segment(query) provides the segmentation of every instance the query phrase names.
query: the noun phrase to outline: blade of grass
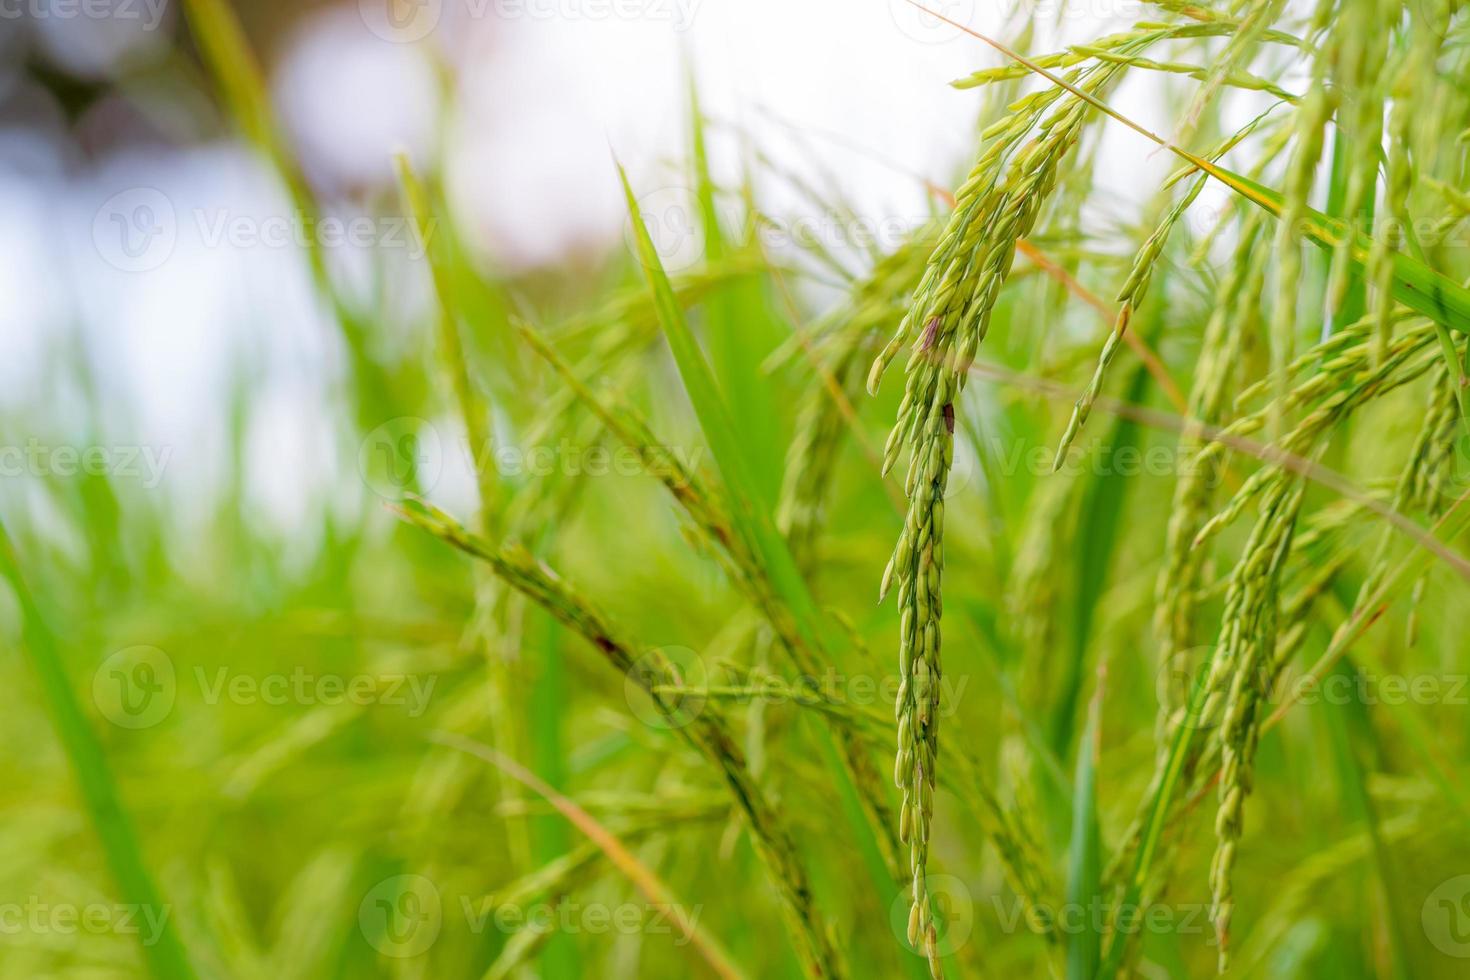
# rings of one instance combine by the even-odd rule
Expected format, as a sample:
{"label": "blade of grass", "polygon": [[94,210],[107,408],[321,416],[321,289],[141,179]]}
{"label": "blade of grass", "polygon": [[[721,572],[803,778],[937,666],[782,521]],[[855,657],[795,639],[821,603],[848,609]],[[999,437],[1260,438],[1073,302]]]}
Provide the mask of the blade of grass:
{"label": "blade of grass", "polygon": [[[570,695],[566,672],[566,660],[561,641],[562,629],[549,614],[533,608],[527,616],[531,622],[540,626],[542,656],[538,660],[538,669],[529,694],[527,715],[533,761],[539,776],[551,787],[559,791],[566,786],[565,755],[562,732],[562,721]],[[550,816],[531,819],[533,859],[542,866],[566,857],[571,851],[564,824]],[[582,976],[577,946],[570,938],[559,933],[549,939],[541,955],[541,965],[547,976]]]}
{"label": "blade of grass", "polygon": [[[1362,318],[1366,311],[1366,281],[1357,269],[1350,274],[1346,291],[1339,309],[1327,311],[1330,317],[1324,320],[1322,341]],[[1346,136],[1339,127],[1335,133],[1329,182],[1327,208],[1328,214],[1340,219],[1349,218],[1344,212],[1348,191],[1350,155],[1346,145]],[[1370,195],[1363,205],[1359,221],[1372,221],[1374,202]]]}
{"label": "blade of grass", "polygon": [[[780,482],[781,440],[775,410],[781,401],[771,389],[778,379],[761,371],[762,360],[780,343],[780,333],[757,273],[753,272],[722,284],[710,293],[702,306],[711,365],[732,413],[742,421],[742,441],[752,449],[750,459],[755,486],[768,510],[774,503]],[[692,71],[689,75],[689,97],[693,171],[705,261],[718,264],[747,243],[730,240],[721,222],[717,199],[718,189],[711,175],[705,121]]]}
{"label": "blade of grass", "polygon": [[[501,495],[494,469],[481,458],[493,446],[489,409],[470,377],[452,280],[447,263],[432,234],[435,222],[428,194],[405,152],[394,153],[393,161],[407,213],[423,243],[435,299],[434,318],[440,353],[466,434],[478,494],[477,531],[491,539],[499,538],[502,523],[498,505]],[[485,658],[494,737],[499,747],[516,753],[521,747],[526,726],[517,699],[513,697],[508,662],[495,654],[494,626],[500,599],[491,573],[481,565],[474,567],[476,604],[470,636]],[[530,865],[531,847],[528,821],[520,818],[505,819],[510,859],[522,870]],[[501,780],[501,797],[511,801],[517,796],[514,784]]]}
{"label": "blade of grass", "polygon": [[[490,413],[470,377],[457,312],[453,305],[454,292],[448,269],[433,240],[434,219],[427,192],[405,152],[399,151],[392,157],[406,211],[426,249],[426,254],[435,300],[435,326],[443,360],[470,445],[471,458],[475,459],[491,445]],[[493,538],[498,536],[496,505],[499,495],[492,466],[475,465],[476,484],[480,499],[481,532]]]}
{"label": "blade of grass", "polygon": [[[224,0],[185,0],[184,8],[191,31],[197,39],[203,58],[221,89],[228,109],[248,141],[264,156],[282,182],[298,219],[307,227],[315,227],[320,213],[302,174],[290,156],[273,111],[263,73],[250,50],[236,14]],[[370,428],[394,414],[394,393],[387,374],[371,355],[366,336],[367,324],[351,311],[333,282],[318,235],[306,235],[307,260],[317,289],[332,307],[353,365],[359,421]]]}
{"label": "blade of grass", "polygon": [[1123,898],[1118,906],[1104,960],[1096,975],[1101,980],[1108,980],[1118,975],[1131,938],[1136,933],[1138,923],[1128,917],[1139,915],[1139,907],[1167,817],[1174,793],[1184,766],[1188,746],[1195,733],[1195,729],[1208,692],[1208,674],[1216,651],[1212,646],[1200,668],[1186,711],[1185,719],[1178,727],[1169,751],[1163,777],[1150,805],[1132,870],[1126,881]]}
{"label": "blade of grass", "polygon": [[[1070,657],[1062,664],[1058,696],[1050,727],[1050,745],[1056,755],[1063,759],[1072,741],[1075,717],[1082,690],[1088,644],[1093,635],[1092,622],[1102,596],[1119,538],[1126,495],[1133,482],[1116,473],[1104,472],[1096,475],[1085,489],[1078,532],[1075,599]],[[1116,458],[1119,451],[1126,449],[1137,451],[1140,445],[1141,427],[1137,421],[1120,415],[1116,421],[1110,441]],[[1124,403],[1141,405],[1146,393],[1148,374],[1143,368],[1134,371]]]}
{"label": "blade of grass", "polygon": [[[807,872],[784,820],[755,781],[725,719],[716,711],[702,711],[674,726],[680,736],[718,771],[745,819],[750,836],[777,890],[794,946],[809,977],[840,976],[842,965],[814,900]],[[675,719],[677,707],[653,690],[657,683],[674,683],[683,679],[656,647],[639,654],[637,648],[615,634],[606,616],[521,546],[495,544],[473,534],[446,513],[421,499],[412,498],[393,508],[400,516],[460,551],[487,563],[501,580],[542,607],[565,626],[584,637],[615,671],[638,684],[667,718]]]}
{"label": "blade of grass", "polygon": [[[1395,884],[1391,863],[1374,803],[1367,784],[1369,769],[1365,757],[1375,741],[1372,723],[1365,705],[1357,699],[1350,699],[1340,705],[1329,705],[1323,716],[1329,733],[1331,749],[1339,780],[1345,791],[1343,805],[1347,816],[1364,823],[1370,844],[1370,855],[1381,889],[1381,897],[1386,913],[1383,918],[1393,976],[1397,980],[1408,980],[1412,975],[1405,958],[1407,947],[1400,911],[1408,906]],[[1350,683],[1361,673],[1349,658],[1337,663],[1335,671]]]}
{"label": "blade of grass", "polygon": [[635,856],[619,838],[572,800],[564,796],[527,769],[488,746],[454,733],[440,731],[432,734],[430,740],[483,760],[543,798],[591,841],[595,844],[649,902],[667,911],[670,919],[690,945],[716,974],[726,980],[742,980],[743,976],[717,941],[698,926],[662,879]]}
{"label": "blade of grass", "polygon": [[1094,980],[1101,957],[1101,933],[1093,929],[1091,912],[1101,901],[1101,839],[1098,821],[1095,778],[1098,752],[1102,679],[1100,675],[1097,691],[1092,700],[1078,755],[1073,790],[1073,813],[1067,885],[1067,900],[1069,908],[1082,911],[1086,927],[1069,931],[1067,942],[1067,980]]}
{"label": "blade of grass", "polygon": [[[732,520],[753,553],[757,555],[794,618],[802,640],[814,649],[828,649],[820,640],[819,612],[783,539],[777,531],[768,510],[758,505],[759,499],[735,425],[709,367],[674,296],[655,247],[638,211],[637,199],[620,163],[617,167],[635,234],[638,255],[657,308],[659,323],[675,359],[683,383],[726,486]],[[856,788],[850,780],[830,733],[823,727],[815,726],[818,742],[837,783],[840,800],[874,886],[886,897],[895,885],[888,872],[873,827],[864,819]]]}
{"label": "blade of grass", "polygon": [[23,646],[42,687],[46,705],[76,777],[86,808],[124,902],[158,917],[160,931],[152,942],[141,942],[143,958],[149,972],[159,980],[185,980],[196,976],[176,930],[175,920],[150,874],[131,818],[123,805],[102,744],[83,711],[63,662],[55,632],[28,587],[7,531],[0,523],[0,575],[9,584],[20,610]]}

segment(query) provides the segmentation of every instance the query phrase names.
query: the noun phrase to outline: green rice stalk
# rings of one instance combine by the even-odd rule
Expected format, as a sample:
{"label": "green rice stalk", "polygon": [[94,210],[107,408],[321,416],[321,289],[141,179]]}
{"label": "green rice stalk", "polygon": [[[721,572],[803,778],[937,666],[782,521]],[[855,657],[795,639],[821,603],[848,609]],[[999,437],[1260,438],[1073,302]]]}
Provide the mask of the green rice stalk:
{"label": "green rice stalk", "polygon": [[[954,451],[955,404],[1014,258],[1017,240],[1029,233],[1056,181],[1060,161],[1079,139],[1087,104],[1072,97],[1043,120],[1036,137],[1016,151],[1003,175],[1004,151],[1019,142],[1031,128],[1031,115],[1019,113],[983,153],[955,197],[957,205],[898,329],[869,372],[868,390],[875,391],[885,368],[903,344],[913,338],[903,399],[883,456],[885,474],[907,447],[911,455],[904,491],[910,501],[904,529],[883,577],[880,596],[897,584],[900,615],[900,687],[896,711],[900,726],[894,780],[903,792],[899,837],[909,843],[914,892],[908,928],[910,944],[927,949],[933,974],[940,977],[935,926],[926,881],[938,744],[938,701],[942,668],[940,661],[941,577],[943,565],[944,496]],[[1099,89],[1119,70],[1110,65],[1096,69],[1086,84]]]}
{"label": "green rice stalk", "polygon": [[1211,868],[1212,912],[1219,948],[1219,971],[1225,974],[1229,964],[1230,925],[1234,909],[1232,871],[1243,824],[1244,800],[1253,787],[1253,763],[1262,720],[1258,707],[1267,694],[1265,683],[1276,645],[1279,610],[1279,582],[1302,501],[1303,483],[1297,479],[1281,480],[1267,503],[1235,570],[1208,683],[1210,691],[1201,716],[1207,720],[1219,716],[1222,765],[1219,809],[1216,820],[1217,846]]}
{"label": "green rice stalk", "polygon": [[[491,411],[472,381],[460,332],[460,316],[453,304],[455,295],[439,242],[431,235],[435,224],[428,194],[405,152],[394,154],[394,164],[407,213],[424,243],[435,301],[434,320],[441,356],[465,431],[474,466],[477,494],[476,531],[492,540],[501,536],[503,525],[499,505],[502,495],[493,468],[476,457],[492,446]],[[502,597],[493,575],[477,565],[475,584],[476,603],[466,641],[480,650],[487,662],[487,687],[492,706],[490,716],[496,746],[515,757],[521,755],[523,725],[517,699],[512,695],[517,683],[511,675],[512,662],[496,653],[495,624]],[[507,820],[508,849],[514,867],[529,867],[531,858],[529,828],[524,820]],[[518,785],[497,769],[502,800],[518,796]]]}
{"label": "green rice stalk", "polygon": [[[185,0],[184,12],[204,58],[245,138],[264,156],[282,182],[298,215],[312,226],[319,211],[304,178],[290,153],[272,107],[264,76],[248,45],[236,14],[224,0]],[[371,354],[365,322],[350,310],[328,269],[323,248],[315,235],[307,235],[307,259],[317,290],[331,303],[353,367],[353,376],[357,384],[359,421],[369,428],[378,424],[385,413],[390,414],[396,398],[386,373]]]}
{"label": "green rice stalk", "polygon": [[[1158,580],[1155,631],[1160,643],[1160,668],[1171,672],[1183,656],[1196,645],[1195,625],[1199,584],[1207,551],[1192,546],[1197,534],[1209,516],[1208,509],[1223,469],[1217,457],[1203,454],[1202,424],[1220,424],[1238,369],[1244,339],[1259,315],[1255,298],[1265,274],[1265,264],[1252,261],[1264,218],[1252,216],[1245,221],[1236,253],[1214,296],[1214,306],[1206,326],[1190,395],[1189,419],[1180,437],[1181,457],[1186,451],[1191,462],[1178,476],[1166,533],[1165,558]],[[1182,708],[1171,685],[1161,691],[1160,722]],[[1159,753],[1167,752],[1167,736],[1161,724]]]}
{"label": "green rice stalk", "polygon": [[1116,298],[1119,308],[1113,327],[1102,348],[1095,371],[1077,402],[1059,443],[1053,466],[1054,471],[1060,469],[1074,440],[1085,423],[1100,392],[1108,369],[1130,324],[1134,312],[1144,299],[1156,265],[1171,231],[1205,186],[1206,178],[1202,175],[1168,212],[1137,254],[1128,277]]}
{"label": "green rice stalk", "polygon": [[[790,610],[784,605],[769,577],[704,482],[655,439],[641,420],[607,406],[581,382],[545,339],[527,325],[517,322],[517,329],[538,354],[544,358],[618,439],[638,453],[641,461],[664,484],[700,532],[717,546],[716,554],[739,589],[761,610],[799,671],[810,678],[822,673],[820,656],[800,634]],[[893,823],[877,769],[863,750],[854,732],[839,724],[834,731],[843,760],[890,872],[889,877],[896,875],[898,847],[893,834]]]}
{"label": "green rice stalk", "polygon": [[[808,878],[788,829],[750,774],[737,740],[719,713],[704,710],[686,724],[674,726],[723,777],[750,832],[755,849],[775,885],[793,941],[808,974],[813,977],[842,977],[844,973],[825,924],[815,905]],[[487,563],[498,578],[547,610],[557,620],[589,641],[620,676],[634,679],[649,695],[658,709],[673,719],[681,700],[657,693],[655,688],[683,686],[677,668],[655,648],[640,658],[634,647],[617,636],[605,616],[521,547],[496,546],[471,533],[438,508],[421,501],[410,501],[400,511],[408,520],[461,551]]]}

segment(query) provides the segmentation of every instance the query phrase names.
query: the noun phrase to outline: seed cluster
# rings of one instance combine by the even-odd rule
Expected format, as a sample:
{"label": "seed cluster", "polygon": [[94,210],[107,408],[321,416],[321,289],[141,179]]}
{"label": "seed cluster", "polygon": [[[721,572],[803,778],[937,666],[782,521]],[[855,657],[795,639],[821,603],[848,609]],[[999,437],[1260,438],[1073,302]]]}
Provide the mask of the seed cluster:
{"label": "seed cluster", "polygon": [[[899,728],[894,780],[902,792],[900,838],[910,846],[912,900],[908,932],[911,945],[925,949],[934,975],[940,976],[937,933],[926,880],[938,751],[938,713],[941,676],[940,637],[945,491],[954,456],[955,406],[1014,258],[1017,240],[1029,233],[1057,180],[1059,164],[1080,138],[1088,103],[1072,95],[1041,121],[1033,138],[1016,149],[1033,127],[1035,116],[1058,98],[1054,92],[1024,98],[1022,108],[987,134],[990,142],[956,196],[956,208],[931,257],[906,315],[869,374],[869,391],[875,391],[885,368],[905,343],[911,343],[904,395],[884,453],[884,473],[894,466],[905,447],[911,456],[904,487],[909,503],[903,531],[882,579],[881,595],[898,586],[900,687],[895,710]],[[1084,84],[1096,92],[1117,72],[1117,65],[1104,65],[1088,71]]]}

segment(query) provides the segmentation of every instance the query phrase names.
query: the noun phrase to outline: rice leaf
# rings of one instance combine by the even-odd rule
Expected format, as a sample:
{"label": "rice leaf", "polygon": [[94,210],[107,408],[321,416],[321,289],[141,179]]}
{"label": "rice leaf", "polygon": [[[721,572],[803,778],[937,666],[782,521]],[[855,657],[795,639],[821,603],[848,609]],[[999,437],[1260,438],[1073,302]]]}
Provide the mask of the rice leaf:
{"label": "rice leaf", "polygon": [[1099,723],[1101,691],[1094,697],[1078,752],[1073,789],[1073,813],[1067,888],[1067,907],[1083,911],[1084,928],[1069,931],[1067,942],[1067,980],[1093,980],[1101,959],[1101,932],[1093,929],[1092,913],[1102,901],[1101,874],[1101,838],[1098,820],[1096,792],[1096,768],[1099,749]]}
{"label": "rice leaf", "polygon": [[153,942],[140,942],[142,958],[150,974],[159,980],[186,980],[196,975],[177,932],[175,922],[149,870],[132,819],[123,804],[102,744],[84,713],[68,675],[54,628],[29,589],[7,530],[0,523],[0,575],[8,584],[20,609],[23,647],[40,684],[46,707],[76,777],[85,806],[123,900],[138,910],[160,916],[161,928]]}
{"label": "rice leaf", "polygon": [[[675,359],[683,383],[725,483],[732,520],[748,547],[760,558],[778,592],[791,611],[804,641],[814,649],[821,649],[819,614],[785,542],[776,530],[768,511],[762,508],[736,427],[707,363],[676,300],[637,205],[637,199],[622,167],[617,165],[635,235],[637,251],[658,312],[659,323]],[[829,733],[819,728],[817,737],[838,784],[839,797],[872,881],[883,895],[894,887],[883,861],[874,830],[863,817],[855,786],[848,776]]]}

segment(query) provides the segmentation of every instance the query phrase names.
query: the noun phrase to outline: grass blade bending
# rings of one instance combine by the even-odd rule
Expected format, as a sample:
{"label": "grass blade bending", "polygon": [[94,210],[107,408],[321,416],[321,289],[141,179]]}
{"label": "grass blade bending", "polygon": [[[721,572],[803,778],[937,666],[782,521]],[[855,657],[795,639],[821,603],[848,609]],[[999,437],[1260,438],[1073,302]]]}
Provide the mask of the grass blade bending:
{"label": "grass blade bending", "polygon": [[727,980],[740,980],[743,975],[731,961],[726,950],[691,919],[680,902],[676,901],[669,886],[631,852],[616,835],[575,802],[561,794],[530,771],[486,745],[453,733],[440,732],[433,735],[433,740],[481,759],[542,797],[591,841],[655,907],[666,911],[674,925],[716,975]]}
{"label": "grass blade bending", "polygon": [[[794,559],[766,509],[762,506],[736,426],[712,373],[677,302],[642,217],[626,173],[619,164],[618,169],[635,235],[639,260],[655,302],[659,323],[673,354],[686,392],[713,453],[727,492],[732,521],[752,553],[756,555],[794,618],[796,629],[806,644],[816,650],[829,649],[822,639],[821,617]],[[840,799],[873,883],[885,896],[893,887],[873,828],[863,819],[857,793],[828,730],[816,728],[821,751],[832,762]]]}
{"label": "grass blade bending", "polygon": [[103,747],[81,707],[64,664],[55,633],[29,589],[7,532],[0,524],[0,575],[10,586],[21,613],[22,644],[39,679],[49,713],[76,776],[83,800],[123,900],[160,921],[160,931],[152,942],[142,942],[142,956],[150,974],[159,980],[187,980],[195,975],[175,927],[176,916],[168,914],[171,907],[165,903],[149,871],[132,820],[123,805]]}

